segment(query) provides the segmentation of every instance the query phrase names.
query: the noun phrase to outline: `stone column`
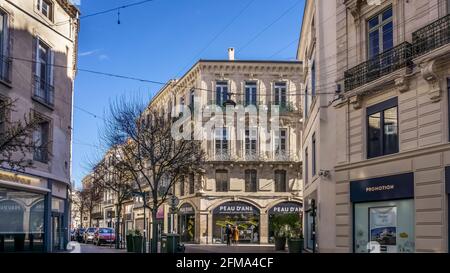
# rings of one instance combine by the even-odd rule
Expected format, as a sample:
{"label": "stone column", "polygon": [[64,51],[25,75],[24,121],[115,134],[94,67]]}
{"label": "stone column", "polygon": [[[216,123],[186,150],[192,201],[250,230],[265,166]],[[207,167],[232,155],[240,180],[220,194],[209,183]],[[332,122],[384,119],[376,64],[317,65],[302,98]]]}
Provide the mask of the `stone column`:
{"label": "stone column", "polygon": [[201,212],[200,211],[198,219],[199,218],[198,224],[199,228],[199,240],[200,244],[208,244],[209,239],[210,241],[209,235],[209,231],[208,224],[209,226],[208,219],[209,221],[208,213],[206,212]]}
{"label": "stone column", "polygon": [[261,213],[260,218],[260,243],[262,244],[266,244],[270,241],[268,239],[269,227],[268,214],[266,213]]}

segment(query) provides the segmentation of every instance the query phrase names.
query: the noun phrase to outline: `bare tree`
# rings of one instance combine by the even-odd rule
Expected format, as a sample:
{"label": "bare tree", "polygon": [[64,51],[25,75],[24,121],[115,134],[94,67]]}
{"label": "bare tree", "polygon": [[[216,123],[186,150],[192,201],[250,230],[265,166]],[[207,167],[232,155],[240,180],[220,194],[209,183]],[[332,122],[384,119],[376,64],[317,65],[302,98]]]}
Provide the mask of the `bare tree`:
{"label": "bare tree", "polygon": [[110,190],[114,195],[116,210],[116,230],[115,228],[116,239],[115,246],[117,250],[120,247],[119,236],[119,228],[121,225],[120,219],[124,202],[129,200],[132,196],[133,186],[133,178],[129,171],[123,166],[123,161],[121,158],[120,149],[113,147],[101,162],[96,165],[94,169],[94,177],[93,182],[96,188],[99,188],[105,190]]}
{"label": "bare tree", "polygon": [[80,190],[75,190],[74,194],[75,194],[74,198],[72,198],[72,204],[74,207],[75,211],[76,211],[80,214],[81,227],[83,227],[83,218],[88,207],[90,201],[89,200],[89,194],[87,189],[82,189]]}
{"label": "bare tree", "polygon": [[153,253],[157,253],[157,240],[158,236],[157,221],[157,213],[160,206],[165,203],[174,185],[180,181],[180,177],[189,173],[195,173],[200,169],[204,159],[204,154],[199,141],[182,139],[175,141],[172,136],[172,120],[162,115],[155,109],[150,109],[138,99],[128,99],[121,97],[110,105],[110,116],[106,122],[104,139],[110,147],[121,147],[122,167],[128,171],[141,194],[149,193],[149,201],[144,197],[144,206],[150,209],[152,221],[152,234],[151,249]]}
{"label": "bare tree", "polygon": [[86,185],[84,189],[85,192],[87,196],[86,197],[87,199],[86,210],[89,216],[89,227],[92,227],[92,217],[95,206],[99,204],[102,200],[103,196],[103,188],[97,183],[96,182],[95,177],[95,173],[93,178],[92,178],[91,182]]}
{"label": "bare tree", "polygon": [[0,166],[6,166],[12,169],[22,170],[32,165],[32,161],[27,159],[27,155],[35,149],[37,143],[30,137],[37,127],[40,122],[39,118],[31,114],[25,114],[23,120],[11,121],[8,117],[11,112],[15,112],[15,101],[11,100],[0,100]]}

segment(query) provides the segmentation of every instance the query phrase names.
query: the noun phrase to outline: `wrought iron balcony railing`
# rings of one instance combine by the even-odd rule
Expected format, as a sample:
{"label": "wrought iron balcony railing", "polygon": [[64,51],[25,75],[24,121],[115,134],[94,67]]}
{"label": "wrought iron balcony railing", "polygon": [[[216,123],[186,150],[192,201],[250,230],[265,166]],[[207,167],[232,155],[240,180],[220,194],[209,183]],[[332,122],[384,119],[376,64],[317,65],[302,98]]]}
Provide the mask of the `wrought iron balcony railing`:
{"label": "wrought iron balcony railing", "polygon": [[257,151],[253,150],[245,150],[244,159],[247,161],[259,161],[260,159],[260,155]]}
{"label": "wrought iron balcony railing", "polygon": [[11,77],[10,79],[11,73],[10,69],[12,68],[12,59],[8,57],[0,55],[0,80],[5,82],[7,83],[11,83]]}
{"label": "wrought iron balcony railing", "polygon": [[231,154],[229,150],[227,149],[219,149],[221,150],[216,150],[214,156],[214,160],[219,161],[230,161],[231,159]]}
{"label": "wrought iron balcony railing", "polygon": [[345,79],[345,90],[348,91],[361,86],[393,72],[397,70],[412,65],[412,47],[410,43],[406,42],[379,54],[371,59],[348,70],[344,73]]}
{"label": "wrought iron balcony railing", "polygon": [[415,57],[422,55],[442,46],[450,43],[450,14],[449,14],[414,32],[412,36],[413,42],[413,53]]}
{"label": "wrought iron balcony railing", "polygon": [[273,160],[274,159],[276,161],[293,161],[293,156],[289,151],[277,150],[279,151],[275,151]]}
{"label": "wrought iron balcony railing", "polygon": [[54,89],[53,85],[50,84],[48,79],[42,78],[38,76],[35,75],[34,80],[34,98],[42,102],[51,106],[55,105],[54,104]]}

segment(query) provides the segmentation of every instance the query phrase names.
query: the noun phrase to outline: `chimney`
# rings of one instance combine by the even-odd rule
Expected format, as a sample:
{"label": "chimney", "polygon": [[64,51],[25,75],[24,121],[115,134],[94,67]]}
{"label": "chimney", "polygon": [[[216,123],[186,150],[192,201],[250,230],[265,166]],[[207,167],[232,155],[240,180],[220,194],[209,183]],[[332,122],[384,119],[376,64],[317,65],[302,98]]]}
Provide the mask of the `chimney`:
{"label": "chimney", "polygon": [[234,48],[228,48],[228,53],[229,59],[230,61],[234,61],[235,59],[235,53]]}

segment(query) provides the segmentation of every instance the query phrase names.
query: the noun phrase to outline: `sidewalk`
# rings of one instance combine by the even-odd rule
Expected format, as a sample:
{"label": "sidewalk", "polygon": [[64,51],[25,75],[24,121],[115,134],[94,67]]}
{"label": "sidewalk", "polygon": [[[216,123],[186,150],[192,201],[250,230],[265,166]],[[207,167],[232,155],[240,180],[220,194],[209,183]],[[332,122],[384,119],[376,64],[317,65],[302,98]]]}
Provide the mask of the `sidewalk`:
{"label": "sidewalk", "polygon": [[186,253],[288,253],[287,248],[283,251],[275,251],[274,245],[270,244],[243,244],[235,246],[236,245],[230,246],[225,245],[227,244],[211,244],[207,245],[193,244],[185,244],[186,249]]}

